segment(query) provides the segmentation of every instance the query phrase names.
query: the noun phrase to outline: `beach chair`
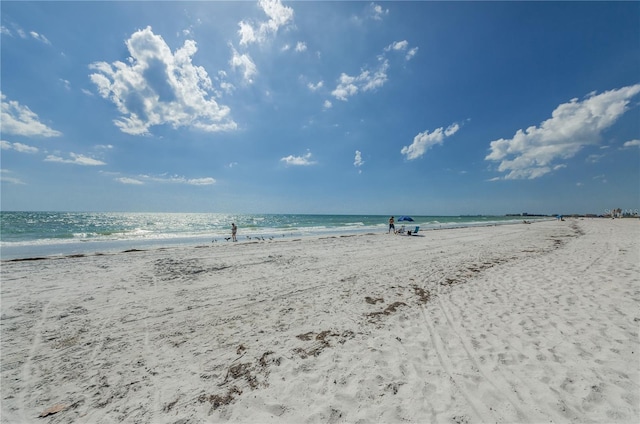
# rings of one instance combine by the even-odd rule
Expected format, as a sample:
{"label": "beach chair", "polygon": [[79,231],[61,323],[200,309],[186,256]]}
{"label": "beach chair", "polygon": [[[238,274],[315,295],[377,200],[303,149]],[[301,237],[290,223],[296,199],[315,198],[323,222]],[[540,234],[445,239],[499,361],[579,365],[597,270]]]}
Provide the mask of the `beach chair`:
{"label": "beach chair", "polygon": [[420,227],[418,226],[417,225],[413,231],[409,230],[408,233],[409,236],[413,235],[417,235],[419,231]]}

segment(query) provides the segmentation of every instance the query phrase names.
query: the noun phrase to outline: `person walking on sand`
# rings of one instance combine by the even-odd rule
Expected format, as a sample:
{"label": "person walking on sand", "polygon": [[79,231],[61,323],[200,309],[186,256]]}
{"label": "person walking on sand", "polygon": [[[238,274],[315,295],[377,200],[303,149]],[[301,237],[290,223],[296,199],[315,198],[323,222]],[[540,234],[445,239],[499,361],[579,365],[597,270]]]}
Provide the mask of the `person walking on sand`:
{"label": "person walking on sand", "polygon": [[390,233],[392,229],[393,230],[395,234],[394,217],[395,216],[391,216],[389,220],[389,228],[388,233]]}
{"label": "person walking on sand", "polygon": [[237,231],[237,227],[234,222],[233,224],[232,222],[231,226],[232,234],[232,241],[236,242],[237,240],[236,235]]}

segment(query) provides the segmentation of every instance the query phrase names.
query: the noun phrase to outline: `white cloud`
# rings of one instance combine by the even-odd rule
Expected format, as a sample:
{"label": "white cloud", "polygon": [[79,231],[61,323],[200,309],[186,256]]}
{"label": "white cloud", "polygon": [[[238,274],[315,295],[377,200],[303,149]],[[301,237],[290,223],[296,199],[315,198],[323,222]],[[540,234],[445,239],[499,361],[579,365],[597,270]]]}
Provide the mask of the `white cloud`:
{"label": "white cloud", "polygon": [[356,82],[356,78],[348,75],[344,73],[342,73],[339,79],[338,85],[334,91],[333,90],[331,94],[335,97],[340,100],[346,101],[349,97],[355,95],[358,91],[358,87],[353,83]]}
{"label": "white cloud", "polygon": [[263,22],[251,23],[243,21],[239,23],[240,28],[238,32],[240,36],[240,45],[247,45],[253,43],[262,43],[266,41],[269,35],[277,33],[278,29],[288,24],[293,18],[294,12],[292,8],[283,6],[280,0],[259,0],[258,4],[262,9],[269,19]]}
{"label": "white cloud", "polygon": [[60,78],[59,80],[63,85],[66,90],[70,90],[71,88],[71,86],[70,81]]}
{"label": "white cloud", "polygon": [[297,42],[295,49],[296,52],[303,52],[307,50],[307,48],[306,43],[302,42]]}
{"label": "white cloud", "polygon": [[454,134],[459,130],[460,126],[456,123],[453,124],[446,128],[445,132],[445,136],[448,137]]}
{"label": "white cloud", "polygon": [[316,164],[317,162],[311,160],[312,156],[311,152],[308,151],[307,153],[301,156],[296,156],[290,155],[286,157],[281,158],[280,161],[285,163],[286,165],[299,166],[307,166]]}
{"label": "white cloud", "polygon": [[174,175],[172,176],[167,176],[166,174],[158,176],[142,175],[138,176],[136,179],[162,183],[181,184],[200,186],[207,185],[212,185],[216,183],[215,179],[210,177],[198,178],[189,179],[183,176]]}
{"label": "white cloud", "polygon": [[333,106],[331,101],[327,100],[325,100],[323,104],[323,108],[325,109],[329,109]]}
{"label": "white cloud", "polygon": [[255,32],[253,27],[249,24],[243,21],[238,24],[240,28],[238,32],[240,36],[240,45],[244,45],[258,41],[258,38]]}
{"label": "white cloud", "polygon": [[224,70],[220,70],[217,74],[216,81],[220,87],[221,91],[216,91],[217,96],[222,96],[222,93],[230,94],[235,90],[235,86],[231,83],[227,81],[227,74]]}
{"label": "white cloud", "polygon": [[111,64],[104,62],[91,63],[90,68],[96,72],[90,75],[91,81],[96,85],[101,96],[112,101],[123,116],[113,122],[125,133],[136,135],[148,134],[151,126],[169,124],[175,128],[187,126],[207,132],[225,131],[237,129],[237,124],[229,117],[230,109],[226,106],[220,105],[209,94],[214,89],[206,70],[202,67],[194,65],[191,60],[197,49],[196,42],[187,39],[181,48],[172,53],[162,37],[154,34],[150,26],[134,33],[126,42],[130,55],[128,64],[118,61]]}
{"label": "white cloud", "polygon": [[640,140],[636,139],[625,142],[623,145],[623,148],[640,147]]}
{"label": "white cloud", "polygon": [[384,9],[379,5],[371,2],[370,7],[369,5],[372,15],[372,19],[377,20],[382,20],[383,16],[388,15],[389,11],[388,9]]}
{"label": "white cloud", "polygon": [[230,61],[230,64],[233,69],[238,68],[242,69],[244,80],[248,83],[253,83],[253,78],[257,73],[257,67],[248,54],[240,54],[239,52],[232,48],[232,57]]}
{"label": "white cloud", "polygon": [[426,152],[428,150],[435,145],[442,144],[445,138],[455,134],[459,129],[460,127],[456,122],[445,129],[442,127],[438,128],[432,132],[425,131],[415,136],[413,142],[410,146],[406,146],[401,149],[401,154],[405,155],[407,160],[413,160],[422,157]]}
{"label": "white cloud", "polygon": [[413,58],[417,53],[419,47],[415,47],[408,50],[409,46],[408,41],[405,40],[401,41],[397,41],[392,43],[383,50],[386,52],[394,51],[398,52],[403,51],[407,51],[407,54],[405,56],[405,60],[409,60]]}
{"label": "white cloud", "polygon": [[323,81],[319,81],[318,83],[314,84],[313,83],[309,83],[307,84],[308,88],[312,91],[316,91],[323,87],[324,84]]}
{"label": "white cloud", "polygon": [[26,184],[25,183],[19,179],[14,177],[10,176],[11,171],[5,169],[1,169],[0,172],[0,182],[7,183],[22,185]]}
{"label": "white cloud", "polygon": [[630,99],[640,92],[640,84],[618,89],[607,91],[598,95],[591,93],[583,100],[573,99],[569,102],[560,105],[552,112],[552,117],[541,123],[539,127],[531,126],[525,130],[519,129],[511,139],[498,139],[490,143],[491,153],[484,159],[499,162],[498,171],[507,173],[503,179],[532,179],[540,177],[553,171],[554,162],[572,157],[587,145],[597,145],[600,141],[602,131],[614,124],[627,110]]}
{"label": "white cloud", "polygon": [[204,178],[186,179],[186,184],[199,186],[215,184],[216,180],[212,178],[208,177]]}
{"label": "white cloud", "polygon": [[[25,39],[31,38],[48,45],[51,45],[51,42],[47,38],[47,37],[35,31],[30,31],[28,32],[23,29],[18,27],[14,24],[12,24],[16,32],[20,38]],[[8,36],[13,37],[13,33],[10,29],[3,25],[0,28],[0,34]]]}
{"label": "white cloud", "polygon": [[418,47],[413,47],[415,48],[410,49],[405,57],[405,58],[407,61],[412,59],[417,53],[418,51]]}
{"label": "white cloud", "polygon": [[[356,150],[355,152],[354,165],[356,168],[359,168],[365,163],[362,159],[362,156],[360,151]],[[362,171],[359,169],[360,174]]]}
{"label": "white cloud", "polygon": [[38,148],[30,146],[20,143],[11,143],[4,140],[0,140],[0,148],[4,150],[14,150],[23,153],[29,153],[31,154],[36,153],[40,150]]}
{"label": "white cloud", "polygon": [[70,153],[70,159],[65,159],[61,157],[53,155],[48,155],[43,161],[50,162],[69,164],[73,164],[85,166],[99,166],[106,165],[106,163],[80,154]]}
{"label": "white cloud", "polygon": [[133,178],[125,177],[119,177],[121,178],[116,178],[115,180],[123,184],[132,185],[142,185],[145,183],[141,181]]}
{"label": "white cloud", "polygon": [[16,101],[8,101],[5,95],[1,93],[1,109],[0,122],[2,122],[2,133],[7,134],[26,136],[56,137],[62,135],[62,133],[52,129],[40,122],[38,115],[33,112],[26,106],[22,106]]}
{"label": "white cloud", "polygon": [[30,35],[35,39],[48,45],[51,45],[50,41],[43,35],[38,33],[34,31],[30,31]]}
{"label": "white cloud", "polygon": [[[374,90],[383,86],[388,80],[388,71],[391,66],[386,54],[390,52],[407,51],[409,44],[406,40],[393,42],[383,49],[383,53],[377,56],[378,63],[377,67],[374,71],[362,70],[358,76],[352,76],[346,73],[342,73],[339,78],[337,86],[331,93],[336,99],[344,101],[362,91],[363,92]],[[405,59],[409,61],[417,52],[417,47],[412,49],[406,54]]]}
{"label": "white cloud", "polygon": [[408,41],[404,40],[400,41],[394,42],[388,46],[383,50],[388,51],[394,50],[397,51],[406,50],[408,47]]}
{"label": "white cloud", "polygon": [[36,153],[40,150],[38,148],[30,146],[20,143],[13,143],[13,149],[19,152],[23,153],[27,153],[31,154]]}
{"label": "white cloud", "polygon": [[349,97],[356,95],[360,90],[364,92],[376,89],[383,86],[387,80],[387,71],[389,67],[389,64],[387,60],[383,60],[378,68],[374,73],[364,70],[357,76],[351,76],[345,73],[341,74],[337,87],[331,93],[337,100],[347,101]]}

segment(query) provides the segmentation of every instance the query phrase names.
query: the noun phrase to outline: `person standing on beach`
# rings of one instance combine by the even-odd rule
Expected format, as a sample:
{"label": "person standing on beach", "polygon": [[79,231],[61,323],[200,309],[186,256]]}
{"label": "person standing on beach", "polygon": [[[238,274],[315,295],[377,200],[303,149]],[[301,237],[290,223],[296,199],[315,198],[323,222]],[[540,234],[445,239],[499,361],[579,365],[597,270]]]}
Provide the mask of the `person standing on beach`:
{"label": "person standing on beach", "polygon": [[389,228],[388,233],[390,233],[392,228],[395,234],[394,217],[395,216],[391,216],[389,220]]}
{"label": "person standing on beach", "polygon": [[237,231],[237,227],[234,223],[231,224],[232,228],[232,241],[236,242],[237,240],[236,235]]}

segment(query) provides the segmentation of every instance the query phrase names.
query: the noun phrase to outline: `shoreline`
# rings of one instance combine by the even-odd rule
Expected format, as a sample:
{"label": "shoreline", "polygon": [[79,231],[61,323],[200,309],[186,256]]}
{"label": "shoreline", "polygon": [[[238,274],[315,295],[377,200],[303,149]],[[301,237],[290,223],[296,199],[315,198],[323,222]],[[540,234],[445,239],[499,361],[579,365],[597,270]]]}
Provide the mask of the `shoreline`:
{"label": "shoreline", "polygon": [[[86,234],[101,230],[94,228],[90,231],[83,227],[71,229],[65,222],[56,224],[61,228],[41,230],[43,238],[18,240],[11,238],[11,222],[3,223],[3,235],[8,240],[0,240],[0,259],[14,259],[34,257],[63,256],[75,254],[108,253],[133,249],[147,249],[165,247],[175,247],[214,243],[224,243],[229,236],[226,227],[220,228],[219,216],[216,228],[206,228],[204,216],[196,215],[193,232],[181,232],[178,225],[167,216],[160,214],[154,218],[160,220],[158,226],[150,225],[154,217],[150,217],[151,221],[146,221],[136,215],[137,225],[143,226],[134,230],[114,229],[112,224],[110,229],[102,228],[106,235],[93,237]],[[239,240],[271,239],[348,234],[361,234],[369,232],[386,232],[387,225],[373,220],[371,216],[340,216],[342,221],[331,220],[332,216],[320,216],[316,221],[296,222],[297,215],[282,215],[292,220],[286,224],[291,228],[282,227],[282,222],[258,220],[268,223],[264,226],[250,225],[246,227],[239,225]],[[493,225],[505,225],[521,223],[521,220],[503,217],[481,217],[480,221],[456,222],[465,217],[415,217],[419,221],[409,224],[421,226],[422,230]],[[14,232],[31,231],[25,226],[27,222],[16,222]],[[58,233],[60,237],[44,237],[50,233]],[[71,220],[64,213],[60,219]],[[552,218],[538,218],[534,220],[547,220]],[[105,214],[105,219],[112,218],[109,214]],[[178,221],[185,225],[190,223]],[[443,223],[437,220],[444,219]]]}
{"label": "shoreline", "polygon": [[301,238],[272,242],[239,242],[220,248],[183,247],[77,257],[67,261],[2,261],[2,398],[0,422],[52,423],[137,421],[146,423],[263,422],[529,422],[552,421],[636,422],[640,416],[639,323],[639,223],[622,220],[568,220],[564,222],[545,221],[534,225],[477,227],[425,232],[425,238],[379,234]]}
{"label": "shoreline", "polygon": [[[3,254],[0,263],[9,262],[32,261],[54,259],[76,258],[89,256],[112,255],[122,253],[171,249],[216,247],[222,245],[226,245],[231,242],[219,235],[214,237],[212,242],[206,243],[211,237],[204,237],[184,238],[185,241],[176,243],[174,239],[161,239],[152,241],[139,240],[129,241],[125,240],[113,241],[83,241],[71,242],[79,245],[88,244],[119,244],[123,247],[102,249],[92,248],[85,251],[74,250],[69,253],[40,254],[32,256],[13,254],[9,254],[7,260]],[[374,232],[374,228],[367,228],[359,231],[336,229],[320,233],[273,236],[246,236],[239,235],[239,244],[261,243],[292,241],[299,239],[306,239],[361,236],[366,235],[387,235],[387,232]],[[452,230],[471,228],[479,228],[509,225],[531,224],[556,220],[555,219],[538,219],[530,221],[493,223],[476,223],[472,225],[464,225],[448,224],[444,227],[420,229],[420,232],[425,233],[433,231]],[[404,226],[410,229],[415,225]],[[200,241],[195,241],[191,239],[200,239]],[[6,246],[11,250],[12,246]]]}

